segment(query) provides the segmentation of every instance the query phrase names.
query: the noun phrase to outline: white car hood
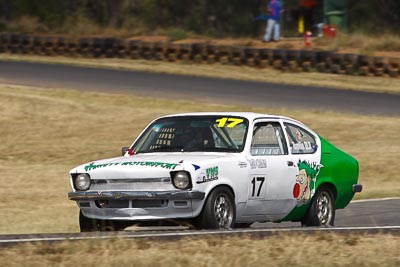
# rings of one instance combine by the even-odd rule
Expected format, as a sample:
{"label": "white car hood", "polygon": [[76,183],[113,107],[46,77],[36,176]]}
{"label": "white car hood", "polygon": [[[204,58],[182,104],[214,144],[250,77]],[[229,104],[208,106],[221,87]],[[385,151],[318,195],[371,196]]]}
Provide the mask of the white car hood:
{"label": "white car hood", "polygon": [[211,164],[215,164],[222,160],[229,160],[229,158],[235,159],[237,156],[231,153],[187,152],[184,153],[178,152],[176,153],[158,153],[140,154],[132,156],[126,156],[101,160],[90,162],[79,166],[71,170],[70,173],[88,173],[92,179],[111,179],[134,178],[147,178],[170,177],[170,171],[186,170],[192,173],[203,168],[204,166],[208,166]]}

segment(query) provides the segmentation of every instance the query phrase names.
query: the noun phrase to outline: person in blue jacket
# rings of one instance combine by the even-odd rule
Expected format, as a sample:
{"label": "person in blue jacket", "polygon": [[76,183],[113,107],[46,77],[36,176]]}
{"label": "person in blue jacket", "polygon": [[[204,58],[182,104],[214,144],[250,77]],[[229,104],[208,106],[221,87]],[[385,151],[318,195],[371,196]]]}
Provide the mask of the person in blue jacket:
{"label": "person in blue jacket", "polygon": [[267,25],[266,28],[266,32],[263,38],[264,42],[269,42],[271,39],[272,32],[274,32],[273,40],[275,41],[279,41],[280,35],[280,24],[281,14],[283,11],[282,4],[280,0],[270,0],[270,1],[267,7],[268,17]]}

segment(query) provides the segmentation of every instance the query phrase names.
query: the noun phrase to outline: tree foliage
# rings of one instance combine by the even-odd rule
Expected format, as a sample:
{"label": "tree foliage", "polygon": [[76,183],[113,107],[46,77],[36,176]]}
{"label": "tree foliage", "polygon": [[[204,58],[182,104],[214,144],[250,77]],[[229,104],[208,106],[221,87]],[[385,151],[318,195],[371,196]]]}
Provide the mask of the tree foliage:
{"label": "tree foliage", "polygon": [[350,28],[353,30],[363,30],[363,31],[376,33],[383,32],[389,32],[400,33],[398,26],[400,23],[400,1],[396,0],[377,0],[371,1],[349,0],[349,18]]}
{"label": "tree foliage", "polygon": [[[161,28],[166,29],[177,28],[196,33],[217,36],[247,36],[252,34],[254,30],[254,23],[253,18],[264,13],[267,0],[141,0],[14,0],[0,0],[0,22],[7,26],[8,22],[24,17],[34,17],[51,31],[55,32],[60,31],[66,22],[77,21],[75,17],[83,17],[98,27],[104,27],[133,29],[141,27],[148,32]],[[350,28],[354,30],[361,28],[367,31],[378,31],[382,29],[398,32],[397,27],[400,23],[400,0],[379,0],[369,1],[347,0]],[[298,5],[299,0],[282,0],[287,9],[294,8]],[[318,4],[324,1],[317,0]]]}

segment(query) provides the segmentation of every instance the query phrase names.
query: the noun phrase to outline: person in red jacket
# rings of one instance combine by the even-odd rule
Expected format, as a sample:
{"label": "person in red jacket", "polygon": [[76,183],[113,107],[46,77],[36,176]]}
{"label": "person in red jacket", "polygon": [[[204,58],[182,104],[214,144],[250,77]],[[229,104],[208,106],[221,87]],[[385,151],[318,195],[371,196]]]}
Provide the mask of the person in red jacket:
{"label": "person in red jacket", "polygon": [[313,31],[312,30],[314,23],[314,12],[316,5],[316,0],[301,0],[300,3],[300,20],[303,19],[304,23],[304,32],[311,31]]}

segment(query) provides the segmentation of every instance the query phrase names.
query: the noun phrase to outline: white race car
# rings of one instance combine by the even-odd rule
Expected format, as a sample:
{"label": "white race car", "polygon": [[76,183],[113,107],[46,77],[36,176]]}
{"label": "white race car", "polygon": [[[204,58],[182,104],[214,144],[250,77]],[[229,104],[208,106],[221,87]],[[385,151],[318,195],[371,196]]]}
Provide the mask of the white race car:
{"label": "white race car", "polygon": [[355,192],[361,192],[362,186],[357,184],[358,176],[358,164],[355,159],[336,148],[303,124],[287,117],[252,113],[234,113],[196,113],[172,115],[159,118],[150,123],[130,147],[123,148],[121,157],[90,162],[70,170],[70,180],[73,191],[68,194],[70,200],[76,201],[80,210],[80,231],[121,230],[133,224],[141,225],[164,224],[187,222],[197,228],[217,229],[249,226],[253,222],[301,221],[305,226],[334,225],[335,208],[344,208],[351,200]]}

